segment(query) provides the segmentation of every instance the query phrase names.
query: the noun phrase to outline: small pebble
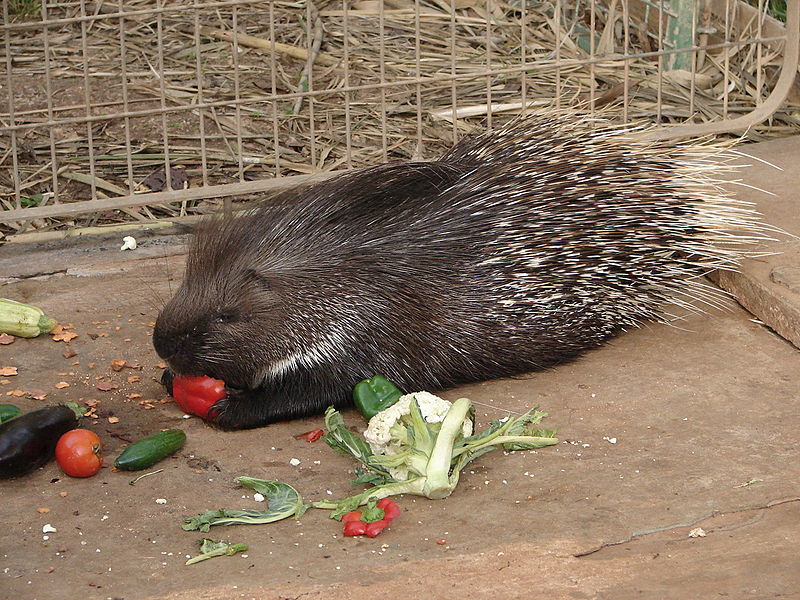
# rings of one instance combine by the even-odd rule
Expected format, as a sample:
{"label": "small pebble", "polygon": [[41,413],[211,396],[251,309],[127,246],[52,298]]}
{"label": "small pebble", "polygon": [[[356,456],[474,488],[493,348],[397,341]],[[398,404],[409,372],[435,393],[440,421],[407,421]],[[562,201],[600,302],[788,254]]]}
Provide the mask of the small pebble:
{"label": "small pebble", "polygon": [[167,502],[167,500],[163,498],[158,498],[154,501],[158,504],[166,504]]}

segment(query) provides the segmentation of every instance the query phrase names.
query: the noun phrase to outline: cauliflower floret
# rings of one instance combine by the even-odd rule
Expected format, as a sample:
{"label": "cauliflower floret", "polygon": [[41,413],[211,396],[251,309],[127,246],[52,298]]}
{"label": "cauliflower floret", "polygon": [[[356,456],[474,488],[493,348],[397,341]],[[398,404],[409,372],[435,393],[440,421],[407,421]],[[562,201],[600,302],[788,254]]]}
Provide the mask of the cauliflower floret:
{"label": "cauliflower floret", "polygon": [[[402,423],[395,427],[404,416],[410,414],[410,404],[412,399],[416,400],[423,418],[429,423],[438,423],[443,421],[452,404],[428,392],[422,391],[401,396],[395,404],[385,409],[371,418],[364,436],[374,453],[389,456],[394,456],[404,451],[407,447]],[[402,480],[408,478],[408,469],[401,467],[390,467],[389,471],[395,479]],[[465,419],[462,426],[463,437],[471,436],[473,425],[471,419]]]}

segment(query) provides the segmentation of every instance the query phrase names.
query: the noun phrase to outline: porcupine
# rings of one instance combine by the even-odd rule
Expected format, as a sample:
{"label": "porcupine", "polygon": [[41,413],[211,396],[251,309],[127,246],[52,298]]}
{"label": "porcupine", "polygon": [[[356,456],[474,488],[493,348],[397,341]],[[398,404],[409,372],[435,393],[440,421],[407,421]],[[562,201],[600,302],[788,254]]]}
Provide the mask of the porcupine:
{"label": "porcupine", "polygon": [[629,132],[576,117],[544,115],[525,118],[493,131],[462,140],[439,161],[389,163],[350,172],[313,185],[287,191],[250,213],[205,224],[192,239],[183,283],[158,317],[153,337],[156,350],[174,372],[224,379],[228,396],[215,405],[215,424],[226,429],[248,428],[322,412],[328,405],[347,406],[356,381],[381,373],[405,390],[440,390],[463,383],[528,373],[571,359],[623,329],[646,320],[664,319],[663,305],[690,307],[699,302],[712,302],[717,293],[702,277],[711,270],[734,268],[743,254],[737,243],[759,235],[757,216],[721,190],[712,177],[718,162],[700,146],[637,141]]}

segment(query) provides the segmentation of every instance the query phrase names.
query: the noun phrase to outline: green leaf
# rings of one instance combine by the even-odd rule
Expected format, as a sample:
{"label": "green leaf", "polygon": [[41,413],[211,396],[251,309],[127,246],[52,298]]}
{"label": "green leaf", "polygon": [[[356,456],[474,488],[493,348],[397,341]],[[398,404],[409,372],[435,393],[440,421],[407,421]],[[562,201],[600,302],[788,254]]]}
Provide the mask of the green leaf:
{"label": "green leaf", "polygon": [[538,404],[524,414],[513,419],[507,430],[504,434],[509,436],[514,435],[525,435],[528,431],[528,426],[532,424],[538,424],[543,418],[547,416],[547,413],[539,410]]}
{"label": "green leaf", "polygon": [[372,496],[367,502],[366,506],[361,510],[361,521],[368,523],[379,521],[385,516],[385,512],[383,509],[376,506],[378,499]]}
{"label": "green leaf", "polygon": [[185,564],[189,565],[218,556],[231,556],[239,552],[247,551],[248,546],[244,544],[232,544],[222,541],[218,541],[208,538],[203,538],[200,542],[200,554],[187,560]]}
{"label": "green leaf", "polygon": [[305,511],[303,502],[299,493],[291,486],[283,482],[271,480],[264,480],[248,477],[239,477],[235,480],[241,484],[254,490],[263,495],[268,503],[268,509],[277,515],[282,514],[284,519],[290,516],[299,517]]}
{"label": "green leaf", "polygon": [[277,481],[269,481],[245,477],[241,477],[236,480],[243,485],[247,486],[264,495],[268,503],[268,508],[264,510],[251,509],[247,510],[231,510],[227,509],[209,510],[199,515],[185,519],[185,523],[182,527],[186,531],[198,530],[202,532],[208,532],[211,526],[223,526],[241,524],[265,524],[291,517],[299,517],[307,510],[298,492],[290,485]]}
{"label": "green leaf", "polygon": [[42,204],[44,197],[41,193],[37,193],[30,197],[21,196],[20,200],[21,206],[24,208],[36,207]]}
{"label": "green leaf", "polygon": [[545,437],[523,436],[514,441],[505,443],[502,444],[503,449],[507,451],[536,449],[556,444],[559,443],[557,439],[551,436]]}
{"label": "green leaf", "polygon": [[496,449],[496,446],[489,445],[477,450],[469,450],[457,456],[452,463],[451,473],[456,473],[462,470],[468,463],[477,458]]}
{"label": "green leaf", "polygon": [[369,469],[377,472],[382,475],[388,476],[388,472],[384,469],[370,464],[370,459],[373,455],[368,443],[363,438],[346,428],[342,415],[331,406],[325,412],[325,424],[328,431],[322,438],[330,447],[339,452],[353,457]]}
{"label": "green leaf", "polygon": [[221,526],[241,524],[259,524],[272,522],[286,517],[282,516],[276,518],[272,511],[266,510],[242,510],[220,509],[218,510],[208,510],[201,514],[185,519],[185,523],[182,528],[188,531],[198,530],[204,533],[208,532],[211,526]]}
{"label": "green leaf", "polygon": [[90,410],[88,406],[79,406],[76,402],[72,401],[68,401],[63,404],[71,409],[75,414],[78,419],[80,419],[85,416],[86,413]]}
{"label": "green leaf", "polygon": [[459,445],[468,445],[492,436],[499,430],[507,425],[506,421],[494,420],[488,424],[486,429],[481,432],[472,434],[473,435],[463,439]]}
{"label": "green leaf", "polygon": [[355,472],[356,477],[351,482],[352,485],[367,484],[374,486],[382,485],[396,481],[395,479],[390,476],[377,473],[356,467]]}

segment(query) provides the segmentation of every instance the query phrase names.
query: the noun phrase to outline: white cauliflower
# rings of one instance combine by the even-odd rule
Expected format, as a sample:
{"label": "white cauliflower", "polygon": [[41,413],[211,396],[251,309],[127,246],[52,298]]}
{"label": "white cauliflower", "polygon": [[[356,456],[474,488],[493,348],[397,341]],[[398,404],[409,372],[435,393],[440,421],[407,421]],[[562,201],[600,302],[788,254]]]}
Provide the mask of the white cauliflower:
{"label": "white cauliflower", "polygon": [[[385,464],[390,474],[397,480],[404,480],[409,477],[409,473],[424,476],[430,448],[416,448],[417,452],[412,452],[408,443],[407,426],[413,425],[412,410],[412,400],[416,401],[422,418],[429,424],[441,423],[451,408],[451,403],[428,392],[422,391],[403,395],[392,405],[371,418],[364,436],[374,454],[389,457],[407,457],[408,460],[396,465]],[[461,433],[463,437],[471,436],[473,429],[472,418],[465,417],[461,427]],[[422,441],[422,437],[415,433],[415,442],[418,446]]]}
{"label": "white cauliflower", "polygon": [[421,495],[431,499],[439,499],[448,496],[458,484],[461,470],[472,460],[498,447],[507,451],[532,449],[558,443],[552,431],[532,429],[546,415],[535,407],[522,415],[491,422],[483,432],[473,435],[473,406],[468,398],[460,398],[451,403],[426,392],[417,392],[400,397],[395,403],[371,418],[363,439],[348,429],[340,413],[330,406],[325,413],[325,423],[328,430],[324,439],[332,448],[357,458],[368,471],[359,473],[374,486],[358,494],[338,502],[322,501],[310,504],[315,507],[333,509],[335,519],[369,501],[399,494]]}

